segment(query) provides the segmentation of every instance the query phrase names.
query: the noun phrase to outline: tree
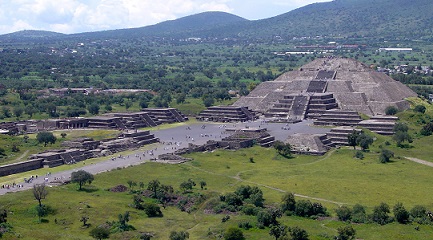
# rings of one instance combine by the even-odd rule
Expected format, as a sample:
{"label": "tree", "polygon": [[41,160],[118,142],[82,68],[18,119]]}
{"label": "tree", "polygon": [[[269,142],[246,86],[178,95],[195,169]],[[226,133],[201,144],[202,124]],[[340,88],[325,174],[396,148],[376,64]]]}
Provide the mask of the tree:
{"label": "tree", "polygon": [[296,202],[295,214],[298,216],[305,217],[307,217],[313,215],[313,204],[308,200],[300,200]]}
{"label": "tree", "polygon": [[341,221],[350,221],[352,213],[352,211],[349,207],[345,206],[340,206],[339,208],[335,210],[338,218]]}
{"label": "tree", "polygon": [[208,96],[203,99],[203,103],[205,107],[209,107],[213,105],[214,103],[214,98],[212,96]]}
{"label": "tree", "polygon": [[153,192],[153,198],[156,198],[157,196],[157,192],[160,186],[160,182],[156,179],[155,180],[151,180],[148,184],[148,186],[147,190],[149,190]]}
{"label": "tree", "polygon": [[410,143],[412,143],[412,138],[409,134],[408,132],[398,131],[394,134],[393,138],[396,142],[398,147],[403,147],[403,143],[406,141]]}
{"label": "tree", "polygon": [[110,231],[106,228],[102,226],[98,226],[90,231],[89,235],[94,238],[100,240],[104,239],[108,239],[110,234]]}
{"label": "tree", "polygon": [[40,208],[41,206],[42,208],[42,199],[45,199],[48,194],[48,192],[45,184],[36,184],[34,185],[33,186],[33,195],[36,201],[37,199]]}
{"label": "tree", "polygon": [[381,163],[385,163],[389,162],[391,157],[394,157],[394,153],[391,151],[386,149],[382,149],[381,153],[379,157],[379,159]]}
{"label": "tree", "polygon": [[356,144],[358,144],[361,148],[363,151],[367,150],[372,143],[373,143],[373,139],[372,137],[368,135],[363,132],[361,132],[357,138],[356,140]]}
{"label": "tree", "polygon": [[426,110],[426,107],[422,105],[416,105],[414,109],[414,111],[419,112],[424,114]]}
{"label": "tree", "polygon": [[180,185],[180,189],[185,193],[190,190],[192,190],[193,186],[196,186],[196,184],[192,179],[188,179],[188,180],[181,183]]}
{"label": "tree", "polygon": [[64,138],[68,135],[65,133],[61,133],[61,137]]}
{"label": "tree", "polygon": [[349,146],[353,146],[354,150],[356,149],[357,144],[357,140],[360,134],[360,132],[355,130],[353,130],[348,136],[348,142]]}
{"label": "tree", "polygon": [[133,226],[128,224],[128,223],[130,219],[130,214],[127,210],[124,214],[119,214],[118,217],[118,221],[116,222],[114,227],[116,231],[118,231],[122,232],[131,230],[135,229]]}
{"label": "tree", "polygon": [[182,240],[189,239],[189,233],[185,231],[181,231],[177,232],[176,231],[172,231],[170,234],[169,239],[172,240]]}
{"label": "tree", "polygon": [[382,203],[378,206],[375,206],[373,210],[373,213],[371,217],[372,221],[377,223],[381,225],[384,225],[390,222],[390,220],[391,220],[389,215],[390,211],[389,207],[386,203]]}
{"label": "tree", "polygon": [[358,223],[362,223],[366,222],[367,218],[366,211],[365,212],[365,207],[359,204],[355,204],[352,209],[352,213],[351,216],[352,222]]}
{"label": "tree", "polygon": [[398,110],[396,107],[392,106],[388,106],[385,110],[385,114],[388,115],[393,115],[397,114]]}
{"label": "tree", "polygon": [[24,111],[24,109],[22,107],[18,106],[19,107],[15,107],[13,111],[15,116],[16,116],[17,119],[21,117]]}
{"label": "tree", "polygon": [[48,132],[39,132],[36,137],[39,143],[44,143],[44,146],[45,148],[48,143],[54,144],[55,143],[57,139],[53,134],[54,133]]}
{"label": "tree", "polygon": [[159,206],[157,204],[151,203],[145,203],[143,206],[145,212],[148,217],[162,217],[163,215],[161,211]]}
{"label": "tree", "polygon": [[228,228],[224,234],[224,239],[227,240],[244,240],[245,238],[242,232],[239,228],[233,227],[229,228]]}
{"label": "tree", "polygon": [[291,150],[292,148],[290,144],[289,143],[285,143],[281,141],[276,141],[275,140],[274,147],[280,155],[284,156],[285,157],[291,157]]}
{"label": "tree", "polygon": [[287,193],[282,197],[282,201],[281,208],[283,212],[294,212],[296,207],[296,203],[294,194],[292,193]]}
{"label": "tree", "polygon": [[356,239],[356,232],[354,228],[350,225],[345,225],[347,226],[342,226],[337,229],[338,233],[338,234],[336,238],[338,240],[352,240]]}
{"label": "tree", "polygon": [[203,191],[204,187],[208,186],[206,185],[208,184],[204,181],[200,181],[200,186]]}
{"label": "tree", "polygon": [[87,223],[89,219],[89,217],[87,216],[83,216],[80,218],[80,222],[83,222],[83,227],[89,226],[88,225],[88,223]]}
{"label": "tree", "polygon": [[275,237],[275,240],[282,239],[287,235],[288,231],[288,227],[284,225],[273,225],[270,227],[269,234],[274,237]]}
{"label": "tree", "polygon": [[408,223],[410,214],[409,213],[404,207],[402,203],[396,203],[398,204],[394,205],[393,210],[394,217],[399,223],[404,224]]}
{"label": "tree", "polygon": [[394,125],[393,130],[395,132],[408,132],[409,128],[408,127],[405,123],[399,122],[398,122]]}
{"label": "tree", "polygon": [[289,232],[292,240],[308,240],[308,232],[307,234],[306,230],[300,228],[296,226],[294,227],[289,228]]}
{"label": "tree", "polygon": [[129,109],[133,104],[130,100],[126,100],[128,101],[125,101],[125,109]]}
{"label": "tree", "polygon": [[93,103],[89,105],[88,108],[89,113],[93,114],[91,115],[95,115],[99,114],[99,112],[100,108],[98,104],[94,103]]}
{"label": "tree", "polygon": [[78,170],[80,171],[73,172],[71,175],[71,182],[76,183],[78,183],[79,187],[79,190],[82,190],[82,186],[87,183],[90,184],[91,184],[94,179],[94,176],[90,173],[83,170]]}

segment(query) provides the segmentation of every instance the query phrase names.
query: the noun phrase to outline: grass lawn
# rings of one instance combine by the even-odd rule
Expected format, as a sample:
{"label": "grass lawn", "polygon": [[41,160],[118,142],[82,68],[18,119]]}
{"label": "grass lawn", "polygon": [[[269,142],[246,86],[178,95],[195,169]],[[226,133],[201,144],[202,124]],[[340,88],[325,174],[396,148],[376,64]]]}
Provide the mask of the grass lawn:
{"label": "grass lawn", "polygon": [[[120,213],[130,210],[131,218],[129,223],[135,227],[135,231],[111,234],[110,239],[138,239],[139,232],[151,232],[155,234],[155,239],[167,239],[171,231],[188,230],[191,239],[215,239],[230,226],[235,226],[242,221],[249,221],[254,227],[257,218],[241,214],[232,216],[229,221],[222,223],[221,219],[225,214],[207,214],[203,211],[208,202],[217,199],[219,195],[233,191],[240,185],[257,185],[263,190],[267,205],[278,204],[284,192],[292,192],[314,198],[322,198],[321,203],[327,207],[330,214],[335,215],[334,209],[338,206],[333,201],[352,205],[360,203],[366,206],[368,213],[381,202],[385,202],[392,207],[396,202],[402,202],[407,209],[419,204],[431,209],[433,205],[429,194],[425,193],[433,179],[432,168],[404,160],[396,159],[388,164],[379,164],[376,151],[365,154],[364,160],[355,160],[351,149],[339,149],[320,157],[298,155],[291,159],[282,158],[272,149],[255,147],[236,151],[219,150],[211,153],[199,153],[187,155],[195,159],[185,164],[177,165],[146,163],[138,166],[115,170],[97,175],[91,186],[87,186],[85,191],[77,191],[77,186],[72,184],[49,189],[49,194],[43,202],[57,211],[45,217],[44,223],[39,223],[34,208],[38,202],[33,199],[31,191],[9,194],[0,197],[0,205],[9,209],[8,221],[13,227],[14,233],[7,233],[3,239],[93,239],[88,235],[91,229],[107,221],[115,221]],[[201,190],[197,185],[194,189],[195,194],[203,194],[209,197],[189,214],[174,207],[163,209],[164,218],[149,218],[141,211],[131,208],[132,195],[128,193],[115,193],[105,190],[120,184],[127,186],[127,180],[146,183],[155,179],[178,190],[179,184],[189,178],[207,182],[206,190]],[[369,224],[354,225],[358,239],[430,239],[433,235],[433,227],[421,225],[420,231],[416,231],[413,224],[404,225],[394,223],[384,226]],[[284,216],[279,221],[289,226],[298,226],[306,230],[312,239],[323,239],[336,235],[336,229],[345,224],[332,219],[316,220],[291,216]],[[272,239],[268,233],[269,229],[252,229],[242,231],[247,239]],[[83,228],[80,219],[83,215],[89,217],[90,228]],[[255,164],[249,161],[250,157],[254,159]],[[309,199],[314,202],[319,200]]]}

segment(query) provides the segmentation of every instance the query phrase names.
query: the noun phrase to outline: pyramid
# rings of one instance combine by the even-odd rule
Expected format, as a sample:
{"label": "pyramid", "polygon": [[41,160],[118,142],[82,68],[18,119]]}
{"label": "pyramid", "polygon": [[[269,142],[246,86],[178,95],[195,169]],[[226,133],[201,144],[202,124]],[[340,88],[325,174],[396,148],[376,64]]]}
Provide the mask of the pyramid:
{"label": "pyramid", "polygon": [[288,114],[300,118],[319,116],[325,111],[334,110],[359,112],[372,116],[385,114],[385,109],[389,106],[394,106],[401,110],[409,108],[409,104],[405,98],[418,96],[410,88],[386,75],[375,71],[364,64],[355,60],[346,58],[329,57],[316,59],[295,71],[286,72],[273,81],[264,82],[258,85],[249,95],[242,97],[232,105],[246,107],[252,110],[271,116],[278,116],[278,114]]}

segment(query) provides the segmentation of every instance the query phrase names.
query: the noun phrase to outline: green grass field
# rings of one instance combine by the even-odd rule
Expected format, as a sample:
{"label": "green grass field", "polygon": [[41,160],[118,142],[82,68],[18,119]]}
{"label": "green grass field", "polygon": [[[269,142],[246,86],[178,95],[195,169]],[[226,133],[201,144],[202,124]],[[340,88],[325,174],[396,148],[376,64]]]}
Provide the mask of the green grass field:
{"label": "green grass field", "polygon": [[[408,210],[418,204],[424,205],[430,209],[433,207],[429,191],[433,179],[432,168],[401,159],[397,159],[387,164],[380,164],[375,151],[365,154],[364,160],[353,159],[353,150],[347,148],[333,151],[322,157],[304,156],[296,156],[291,159],[282,158],[272,149],[255,147],[234,152],[221,150],[210,153],[198,153],[190,155],[194,160],[185,164],[177,165],[169,165],[149,163],[97,175],[94,181],[87,191],[77,191],[77,185],[68,185],[50,188],[48,196],[44,203],[54,208],[56,212],[46,217],[46,222],[39,223],[34,208],[38,202],[33,199],[31,191],[4,195],[0,197],[0,205],[9,209],[8,222],[12,224],[14,232],[5,234],[4,239],[92,239],[89,235],[90,229],[107,221],[117,220],[117,215],[126,211],[131,211],[131,219],[129,223],[135,227],[135,231],[111,234],[110,239],[138,239],[139,232],[151,232],[155,234],[155,239],[167,239],[170,232],[174,230],[187,230],[190,234],[190,239],[214,239],[228,227],[235,226],[242,221],[248,221],[255,226],[256,218],[244,215],[232,215],[230,221],[221,223],[222,214],[205,214],[203,210],[206,203],[221,194],[231,192],[241,185],[259,186],[263,190],[267,205],[278,204],[284,192],[293,192],[304,196],[312,201],[318,201],[327,207],[330,214],[335,216],[334,210],[340,202],[351,206],[359,202],[366,206],[368,213],[381,202],[387,202],[391,207],[397,202],[402,202]],[[189,214],[172,207],[162,210],[164,218],[148,218],[143,212],[131,208],[132,195],[128,193],[114,193],[105,190],[120,184],[127,186],[127,180],[146,183],[157,178],[161,183],[171,185],[178,191],[180,183],[192,177],[196,182],[203,180],[207,182],[207,190],[201,190],[197,185],[193,192],[208,195],[208,199]],[[430,239],[433,235],[433,226],[423,226],[417,232],[412,224],[404,225],[393,223],[385,226],[370,224],[354,225],[358,239]],[[279,221],[289,226],[298,226],[307,230],[311,239],[327,239],[326,236],[334,236],[338,227],[345,224],[332,219],[316,220],[305,218],[284,216]],[[247,239],[271,239],[267,229],[242,230]],[[90,228],[82,228],[79,219],[85,215],[89,217]],[[255,163],[248,161],[252,156]]]}

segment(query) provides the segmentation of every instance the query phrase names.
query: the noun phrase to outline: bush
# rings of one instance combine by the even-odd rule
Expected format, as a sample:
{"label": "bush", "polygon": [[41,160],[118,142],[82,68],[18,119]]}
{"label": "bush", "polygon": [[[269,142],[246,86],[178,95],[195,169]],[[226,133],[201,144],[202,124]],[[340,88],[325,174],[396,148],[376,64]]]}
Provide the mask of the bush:
{"label": "bush", "polygon": [[308,200],[300,200],[296,202],[295,213],[298,216],[304,217],[308,217],[312,215],[313,215],[313,207],[312,203]]}
{"label": "bush", "polygon": [[359,204],[355,204],[352,209],[352,213],[351,216],[352,222],[359,223],[363,223],[367,222],[367,217],[365,209],[365,207]]}
{"label": "bush", "polygon": [[395,115],[398,111],[398,109],[396,107],[392,106],[388,106],[385,110],[385,114],[388,115]]}
{"label": "bush", "polygon": [[283,212],[294,212],[296,207],[296,201],[293,193],[287,193],[282,197],[282,201],[281,208]]}
{"label": "bush", "polygon": [[244,222],[240,222],[238,225],[238,227],[243,229],[248,230],[253,227],[249,221],[242,221]]}
{"label": "bush", "polygon": [[338,240],[352,240],[356,238],[356,232],[354,228],[350,225],[348,225],[340,227],[337,229],[338,233],[338,234],[336,238]]}
{"label": "bush", "polygon": [[390,162],[390,158],[393,157],[394,157],[394,153],[391,151],[386,149],[382,149],[381,153],[379,157],[379,159],[381,163],[385,163]]}
{"label": "bush", "polygon": [[390,213],[390,209],[388,205],[386,203],[382,203],[378,206],[374,207],[373,213],[371,217],[372,221],[377,223],[381,225],[384,225],[392,221],[392,220],[388,214]]}
{"label": "bush", "polygon": [[241,210],[244,214],[253,216],[257,215],[257,214],[260,209],[261,208],[256,207],[252,204],[247,204],[243,206],[242,206]]}
{"label": "bush", "polygon": [[398,222],[402,224],[406,224],[409,220],[409,216],[410,216],[409,212],[405,209],[402,203],[397,203],[393,208],[393,212],[394,216],[397,221]]}
{"label": "bush", "polygon": [[354,157],[358,159],[361,159],[361,161],[364,157],[364,155],[362,151],[356,151]]}
{"label": "bush", "polygon": [[148,217],[162,217],[163,215],[161,211],[159,206],[157,204],[151,203],[146,203],[142,205],[144,206],[143,207],[145,212]]}
{"label": "bush", "polygon": [[352,211],[349,207],[345,206],[342,206],[335,210],[338,218],[341,221],[350,221],[351,219]]}
{"label": "bush", "polygon": [[225,233],[224,234],[224,239],[227,240],[244,240],[245,238],[242,232],[239,228],[232,227],[228,229],[227,229]]}
{"label": "bush", "polygon": [[102,226],[98,226],[90,231],[90,236],[96,239],[108,239],[110,234],[110,230]]}
{"label": "bush", "polygon": [[414,109],[414,111],[419,112],[424,114],[426,110],[426,107],[422,105],[416,105]]}
{"label": "bush", "polygon": [[433,123],[431,122],[429,123],[428,123],[425,125],[423,127],[420,132],[420,134],[426,136],[430,136],[433,132]]}
{"label": "bush", "polygon": [[289,228],[290,235],[292,240],[308,240],[308,234],[305,230],[298,227],[293,227]]}

